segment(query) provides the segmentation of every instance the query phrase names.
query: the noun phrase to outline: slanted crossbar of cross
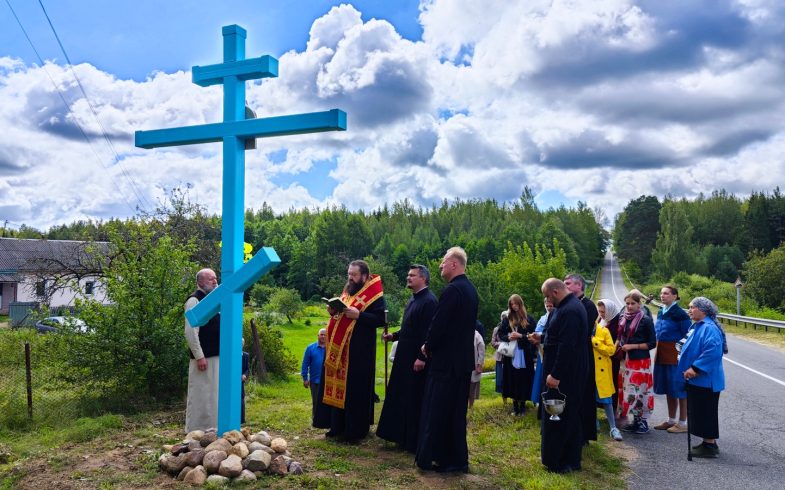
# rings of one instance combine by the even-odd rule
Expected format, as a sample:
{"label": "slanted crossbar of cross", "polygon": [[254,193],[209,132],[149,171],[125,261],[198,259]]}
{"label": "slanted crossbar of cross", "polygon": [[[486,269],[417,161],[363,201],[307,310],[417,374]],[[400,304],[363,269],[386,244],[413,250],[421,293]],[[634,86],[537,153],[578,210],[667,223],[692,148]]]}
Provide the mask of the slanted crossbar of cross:
{"label": "slanted crossbar of cross", "polygon": [[221,312],[219,370],[218,433],[240,428],[240,404],[241,382],[243,292],[262,276],[281,262],[273,248],[264,248],[243,266],[245,163],[245,140],[257,138],[338,130],[345,130],[347,126],[346,113],[338,109],[322,112],[245,120],[245,81],[278,76],[278,60],[269,56],[245,60],[246,31],[241,26],[231,25],[222,27],[224,63],[202,67],[196,66],[192,68],[192,82],[200,86],[223,85],[224,122],[218,123],[135,132],[135,146],[143,148],[152,148],[214,142],[223,142],[222,229],[221,284],[185,315],[193,327],[204,324],[217,313]]}

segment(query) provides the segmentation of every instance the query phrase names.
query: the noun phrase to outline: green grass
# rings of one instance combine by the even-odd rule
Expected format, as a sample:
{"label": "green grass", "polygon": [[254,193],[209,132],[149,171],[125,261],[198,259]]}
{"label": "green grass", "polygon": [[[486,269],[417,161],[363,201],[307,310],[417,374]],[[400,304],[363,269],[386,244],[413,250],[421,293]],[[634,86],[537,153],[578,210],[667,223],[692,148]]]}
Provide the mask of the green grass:
{"label": "green grass", "polygon": [[[539,461],[539,424],[532,410],[523,418],[509,416],[510,404],[504,405],[499,395],[494,392],[495,380],[493,376],[482,378],[480,398],[468,414],[468,442],[470,453],[471,475],[450,476],[420,473],[414,468],[413,455],[396,450],[391,444],[371,436],[354,445],[326,440],[322,431],[310,427],[310,391],[303,387],[298,373],[293,373],[286,379],[275,379],[263,384],[249,382],[246,389],[248,426],[255,430],[264,429],[273,435],[286,438],[293,456],[303,464],[306,473],[301,476],[263,477],[252,487],[333,489],[356,488],[599,488],[624,487],[622,462],[607,450],[611,443],[604,437],[584,450],[583,472],[564,476],[547,473]],[[177,442],[182,436],[183,411],[173,410],[168,412],[123,416],[112,415],[64,421],[55,427],[38,425],[21,431],[0,430],[0,440],[6,441],[14,461],[0,468],[0,489],[22,485],[69,486],[78,478],[84,478],[91,488],[152,488],[173,484],[171,479],[156,470],[161,445]],[[281,327],[286,345],[298,359],[327,319],[323,308],[310,306],[303,317]],[[380,343],[377,349],[377,393],[383,397],[383,347]],[[84,465],[99,455],[114,455],[114,459],[105,465]],[[377,419],[382,407],[378,403],[374,409]]]}

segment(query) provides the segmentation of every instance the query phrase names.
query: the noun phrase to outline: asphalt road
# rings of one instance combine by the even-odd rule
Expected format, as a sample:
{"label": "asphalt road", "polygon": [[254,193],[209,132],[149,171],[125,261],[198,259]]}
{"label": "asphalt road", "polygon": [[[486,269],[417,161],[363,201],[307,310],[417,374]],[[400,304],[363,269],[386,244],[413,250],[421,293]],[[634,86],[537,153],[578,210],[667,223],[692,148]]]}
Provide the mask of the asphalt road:
{"label": "asphalt road", "polygon": [[[719,407],[720,436],[719,441],[720,458],[687,460],[687,435],[654,430],[644,435],[624,434],[624,440],[620,445],[628,460],[631,472],[627,480],[629,488],[676,488],[785,489],[785,352],[755,343],[728,334],[729,353],[724,358],[726,389],[720,394]],[[600,295],[594,299],[608,298],[622,304],[626,290],[615,259],[609,253],[605,259]],[[652,427],[668,417],[665,396],[656,395],[655,409],[648,423]],[[684,308],[691,298],[682,298],[681,303]],[[693,436],[693,446],[701,440]]]}

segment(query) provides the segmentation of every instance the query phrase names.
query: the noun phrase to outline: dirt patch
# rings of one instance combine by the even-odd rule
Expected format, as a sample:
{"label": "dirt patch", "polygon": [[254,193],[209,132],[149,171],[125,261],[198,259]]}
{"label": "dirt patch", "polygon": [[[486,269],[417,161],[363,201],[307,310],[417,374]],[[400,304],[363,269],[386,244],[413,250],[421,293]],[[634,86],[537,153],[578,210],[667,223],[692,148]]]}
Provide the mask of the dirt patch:
{"label": "dirt patch", "polygon": [[[110,438],[100,438],[84,444],[70,444],[51,450],[47,456],[30,459],[13,469],[10,475],[19,475],[12,488],[30,490],[78,490],[99,488],[102,482],[111,482],[114,488],[172,488],[178,484],[166,475],[160,474],[151,479],[145,466],[148,462],[155,461],[156,450],[130,434],[117,433]],[[179,433],[172,431],[165,437],[176,437]]]}

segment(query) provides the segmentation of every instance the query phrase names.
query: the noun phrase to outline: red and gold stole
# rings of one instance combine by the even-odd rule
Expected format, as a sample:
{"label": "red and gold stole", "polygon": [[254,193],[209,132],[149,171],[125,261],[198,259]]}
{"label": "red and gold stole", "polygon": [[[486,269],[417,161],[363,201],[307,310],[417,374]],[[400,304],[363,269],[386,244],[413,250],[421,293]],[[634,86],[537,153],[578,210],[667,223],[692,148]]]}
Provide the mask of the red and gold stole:
{"label": "red and gold stole", "polygon": [[[324,386],[323,403],[343,410],[345,403],[350,341],[356,321],[348,318],[341,312],[330,319],[327,330],[328,339],[326,349],[322,382]],[[345,304],[356,308],[362,312],[377,299],[383,296],[383,290],[380,275],[372,275],[365,285],[353,296],[349,296],[345,290],[340,297]]]}

